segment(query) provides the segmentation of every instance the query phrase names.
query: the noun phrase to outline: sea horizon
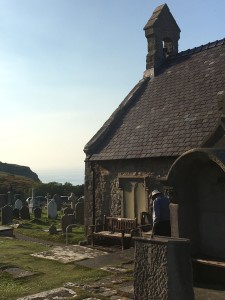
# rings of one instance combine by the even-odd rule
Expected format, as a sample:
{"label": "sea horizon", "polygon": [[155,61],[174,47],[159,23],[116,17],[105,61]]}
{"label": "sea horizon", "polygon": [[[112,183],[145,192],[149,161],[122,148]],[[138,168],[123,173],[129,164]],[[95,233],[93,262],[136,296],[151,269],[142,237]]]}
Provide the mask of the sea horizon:
{"label": "sea horizon", "polygon": [[36,170],[36,174],[37,174],[39,178],[42,183],[56,182],[59,183],[64,184],[67,182],[72,184],[73,185],[79,185],[84,184],[84,170],[78,169],[70,170],[72,169],[67,170],[69,169],[62,170],[64,169],[55,170],[57,169],[52,170],[50,169],[48,170]]}

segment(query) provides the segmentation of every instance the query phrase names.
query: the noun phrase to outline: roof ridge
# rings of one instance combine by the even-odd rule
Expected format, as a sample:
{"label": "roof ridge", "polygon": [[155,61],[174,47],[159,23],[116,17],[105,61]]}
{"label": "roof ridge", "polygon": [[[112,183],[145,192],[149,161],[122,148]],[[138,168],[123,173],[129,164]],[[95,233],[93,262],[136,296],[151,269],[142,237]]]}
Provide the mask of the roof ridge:
{"label": "roof ridge", "polygon": [[192,54],[190,55],[201,52],[205,50],[225,44],[225,38],[222,39],[218,40],[217,40],[213,42],[209,42],[209,43],[196,47],[179,52],[178,53],[174,55],[169,57],[169,59],[173,59],[175,58],[182,57]]}

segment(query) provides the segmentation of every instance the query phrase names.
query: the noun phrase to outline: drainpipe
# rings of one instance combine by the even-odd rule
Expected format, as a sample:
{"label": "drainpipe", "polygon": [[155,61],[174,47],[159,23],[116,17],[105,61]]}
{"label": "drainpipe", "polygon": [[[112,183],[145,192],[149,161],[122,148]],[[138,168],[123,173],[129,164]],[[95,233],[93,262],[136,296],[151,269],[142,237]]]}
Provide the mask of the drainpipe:
{"label": "drainpipe", "polygon": [[95,181],[95,176],[96,174],[93,166],[91,163],[92,178],[92,194],[93,204],[92,202],[93,216],[92,225],[95,225],[95,184],[96,186]]}

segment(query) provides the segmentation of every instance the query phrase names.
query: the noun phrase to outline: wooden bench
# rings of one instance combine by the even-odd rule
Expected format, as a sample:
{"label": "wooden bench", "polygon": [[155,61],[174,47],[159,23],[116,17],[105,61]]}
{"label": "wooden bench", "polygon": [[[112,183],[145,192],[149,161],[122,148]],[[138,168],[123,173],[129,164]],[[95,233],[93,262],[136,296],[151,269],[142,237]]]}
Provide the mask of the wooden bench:
{"label": "wooden bench", "polygon": [[133,219],[116,217],[110,217],[104,216],[104,220],[103,225],[92,225],[90,226],[91,230],[91,243],[93,247],[96,239],[100,240],[107,239],[115,239],[120,240],[123,251],[126,242],[127,242],[131,243],[132,239],[138,229],[137,226],[137,218]]}

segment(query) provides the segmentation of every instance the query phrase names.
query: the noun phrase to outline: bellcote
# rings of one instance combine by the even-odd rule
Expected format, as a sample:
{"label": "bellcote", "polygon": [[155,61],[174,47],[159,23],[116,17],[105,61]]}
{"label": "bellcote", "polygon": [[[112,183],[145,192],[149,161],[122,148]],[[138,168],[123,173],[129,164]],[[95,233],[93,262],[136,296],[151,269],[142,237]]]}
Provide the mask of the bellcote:
{"label": "bellcote", "polygon": [[154,11],[151,17],[147,23],[144,28],[148,44],[148,53],[146,59],[146,70],[144,76],[147,77],[151,77],[157,74],[157,70],[162,66],[166,59],[170,56],[178,53],[178,41],[180,37],[180,29],[177,24],[168,7],[166,3],[157,7]]}

